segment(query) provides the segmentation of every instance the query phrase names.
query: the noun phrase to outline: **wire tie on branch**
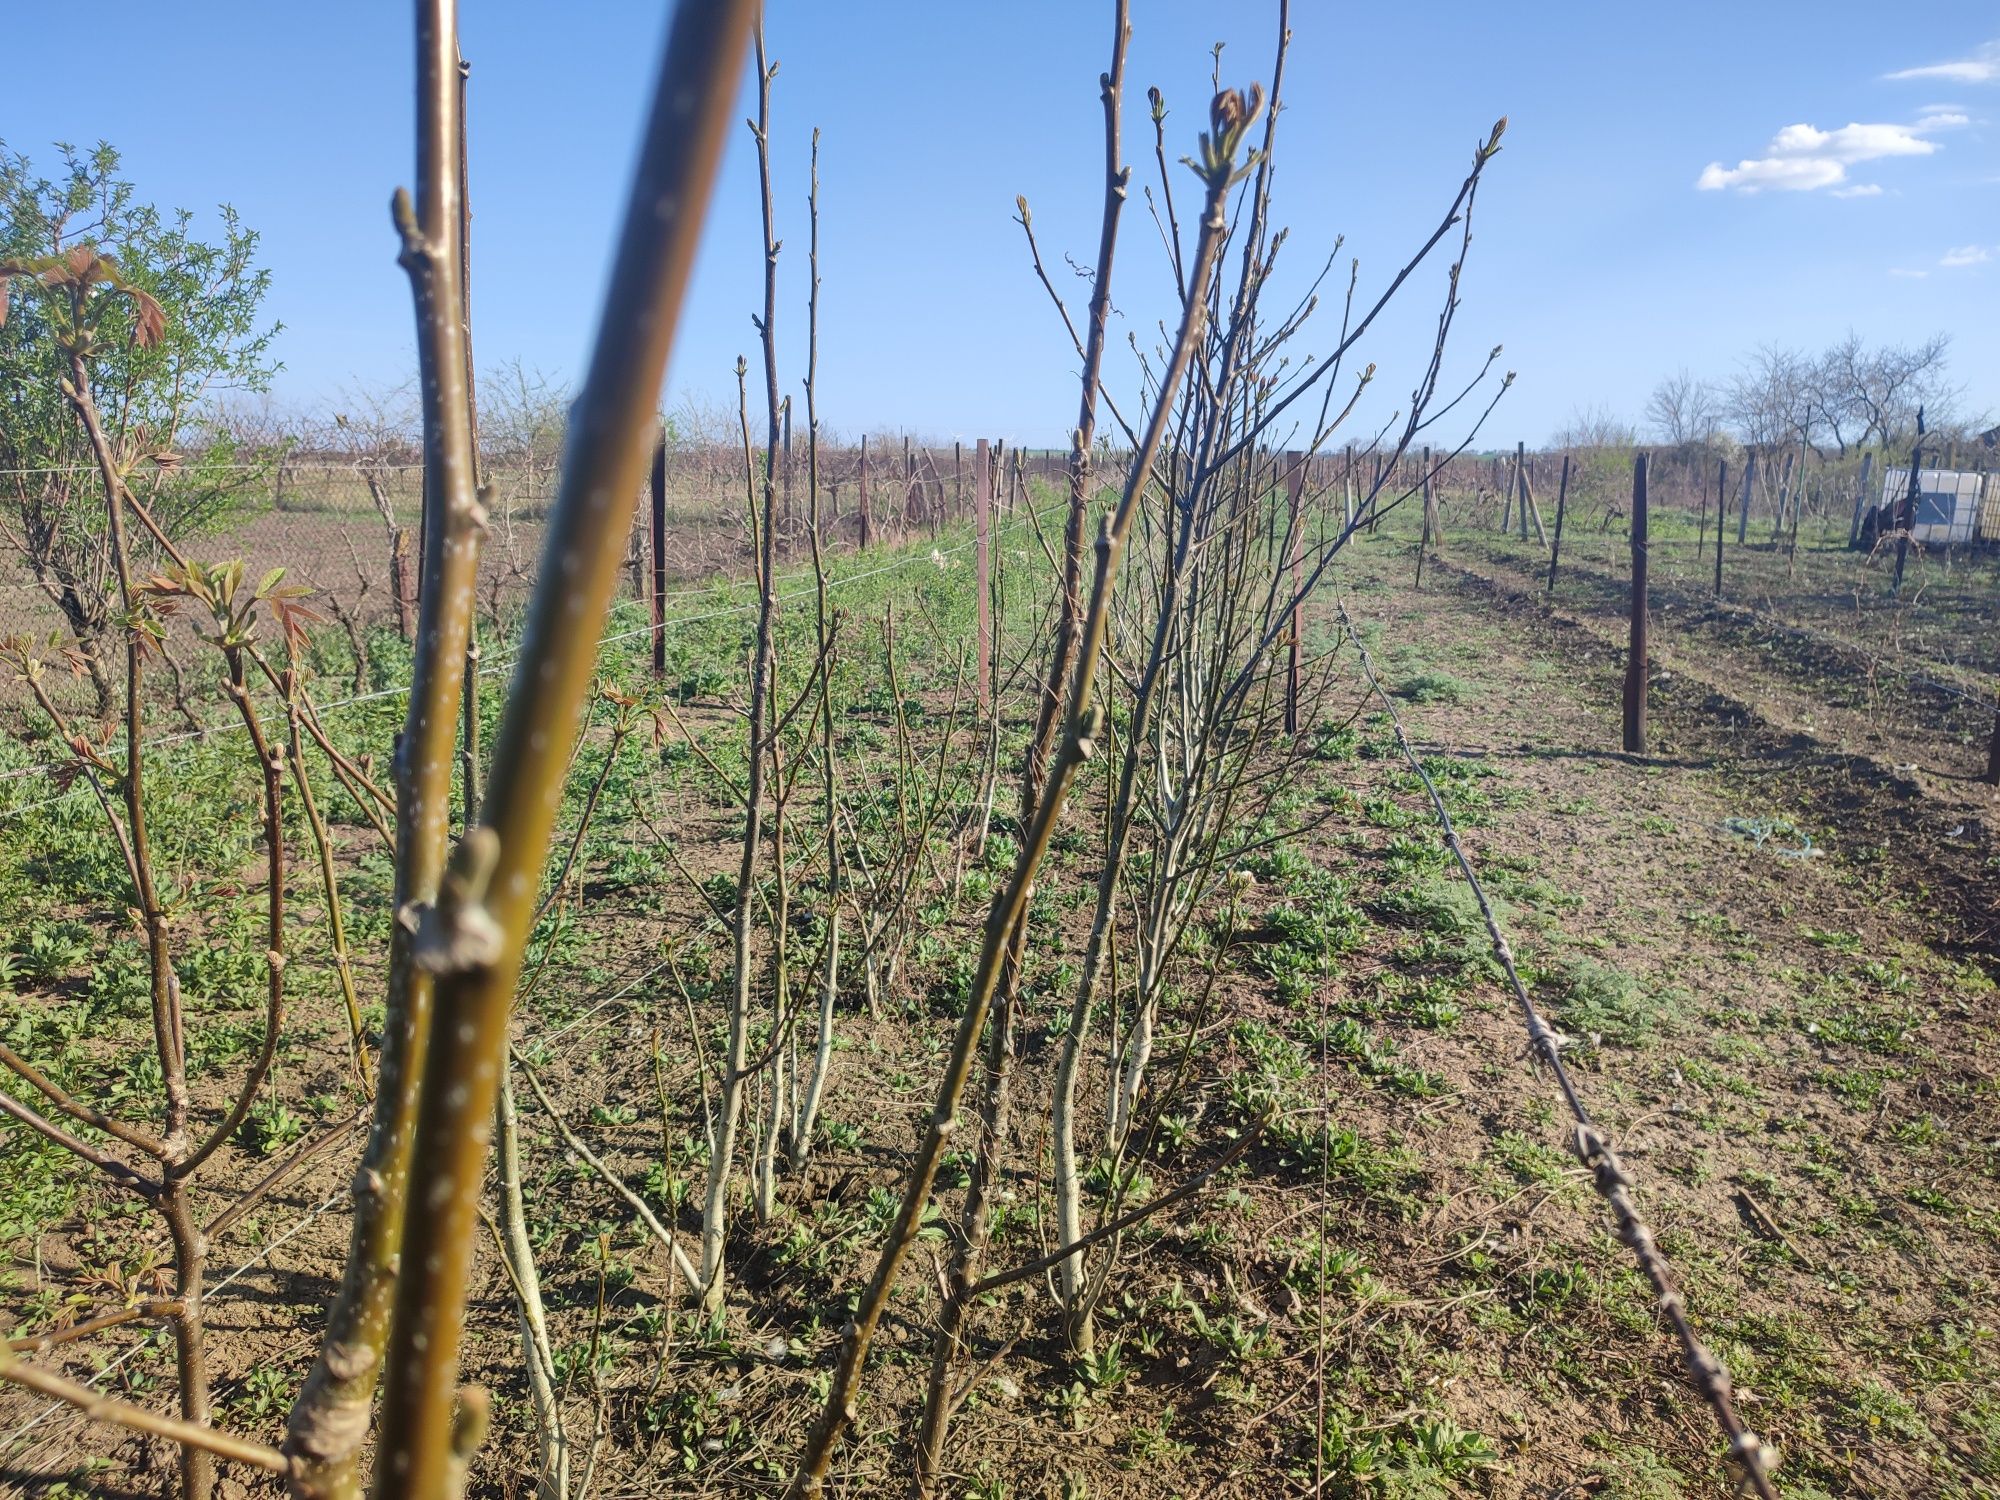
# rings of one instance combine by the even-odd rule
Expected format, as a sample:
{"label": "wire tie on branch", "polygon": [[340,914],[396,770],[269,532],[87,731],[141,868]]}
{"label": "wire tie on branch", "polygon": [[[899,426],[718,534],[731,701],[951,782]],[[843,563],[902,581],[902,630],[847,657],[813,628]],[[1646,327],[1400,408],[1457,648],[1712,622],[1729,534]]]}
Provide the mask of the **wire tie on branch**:
{"label": "wire tie on branch", "polygon": [[498,836],[492,828],[480,824],[468,830],[459,843],[441,884],[438,904],[421,911],[412,956],[421,967],[434,974],[466,973],[492,965],[499,955],[503,933],[485,903],[500,851]]}

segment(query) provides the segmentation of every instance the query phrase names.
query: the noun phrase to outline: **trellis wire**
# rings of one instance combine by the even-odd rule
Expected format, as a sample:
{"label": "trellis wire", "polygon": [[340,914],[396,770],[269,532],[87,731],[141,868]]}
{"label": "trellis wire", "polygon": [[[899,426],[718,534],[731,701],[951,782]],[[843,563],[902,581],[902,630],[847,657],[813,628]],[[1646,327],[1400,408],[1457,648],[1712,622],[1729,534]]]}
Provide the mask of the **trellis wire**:
{"label": "trellis wire", "polygon": [[1729,1372],[1698,1338],[1665,1261],[1632,1198],[1633,1183],[1606,1134],[1591,1118],[1563,1061],[1559,1036],[1542,1018],[1517,969],[1510,946],[1432,778],[1413,747],[1393,701],[1375,672],[1373,661],[1343,602],[1336,601],[1343,631],[1356,647],[1363,673],[1387,713],[1402,752],[1426,790],[1445,841],[1481,911],[1495,957],[1503,969],[1526,1024],[1530,1052],[1550,1068],[1574,1123],[1570,1145],[1617,1220],[1619,1234],[1654,1290],[1656,1307],[1677,1335],[1691,1384],[1709,1405],[1730,1446],[1730,1457],[1742,1483],[1764,1500],[1779,1500],[1770,1472],[1774,1464],[1769,1448],[1741,1422],[1734,1408]]}
{"label": "trellis wire", "polygon": [[[268,1241],[251,1256],[204,1293],[204,1301],[212,1301],[234,1282],[325,1214],[342,1198],[349,1195],[349,1188],[344,1184],[313,1209],[309,1210],[282,1234]],[[109,1377],[158,1340],[167,1330],[163,1324],[125,1349],[119,1356],[89,1378],[85,1385],[96,1385]],[[10,1454],[15,1445],[56,1412],[74,1409],[66,1402],[52,1399],[38,1412],[0,1441],[0,1454]],[[23,1465],[57,1436],[51,1434],[17,1457],[7,1459],[10,1466]],[[91,1419],[79,1416],[79,1425]]]}
{"label": "trellis wire", "polygon": [[[1844,650],[1864,659],[1871,670],[1883,668],[1908,680],[1922,683],[1949,696],[1992,710],[2000,694],[1973,691],[1947,682],[1911,667],[1903,666],[1865,645],[1838,634],[1803,625],[1736,601],[1718,601],[1720,607],[1748,615],[1772,627]],[[1922,665],[1933,670],[1964,670],[1945,667],[1933,662],[1923,661]]]}

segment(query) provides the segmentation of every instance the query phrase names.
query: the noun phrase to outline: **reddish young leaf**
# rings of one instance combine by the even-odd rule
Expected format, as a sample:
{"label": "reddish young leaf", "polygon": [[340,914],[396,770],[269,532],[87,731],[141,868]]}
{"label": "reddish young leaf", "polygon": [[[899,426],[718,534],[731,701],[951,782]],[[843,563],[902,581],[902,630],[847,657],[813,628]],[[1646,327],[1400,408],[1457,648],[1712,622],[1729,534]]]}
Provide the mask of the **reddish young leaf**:
{"label": "reddish young leaf", "polygon": [[165,338],[166,318],[162,306],[147,293],[134,289],[129,292],[137,309],[132,342],[139,348],[154,348]]}

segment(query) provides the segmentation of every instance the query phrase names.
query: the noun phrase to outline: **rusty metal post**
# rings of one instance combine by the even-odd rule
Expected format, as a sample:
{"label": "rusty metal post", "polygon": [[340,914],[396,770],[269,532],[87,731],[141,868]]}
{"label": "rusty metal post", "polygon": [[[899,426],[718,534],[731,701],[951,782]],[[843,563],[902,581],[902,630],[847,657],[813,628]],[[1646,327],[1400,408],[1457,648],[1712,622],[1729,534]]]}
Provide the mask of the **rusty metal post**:
{"label": "rusty metal post", "polygon": [[1634,458],[1630,543],[1632,576],[1631,593],[1630,638],[1623,695],[1623,749],[1630,754],[1646,754],[1647,743],[1648,642],[1647,631],[1648,548],[1647,535],[1647,455],[1641,451]]}
{"label": "rusty metal post", "polygon": [[666,539],[666,440],[663,426],[657,439],[652,457],[650,483],[652,672],[656,678],[664,676],[666,667],[665,645]]}
{"label": "rusty metal post", "polygon": [[1303,613],[1300,591],[1302,576],[1302,535],[1301,512],[1305,473],[1303,460],[1295,457],[1287,477],[1288,529],[1288,567],[1293,600],[1291,615],[1286,684],[1285,713],[1286,733],[1296,735],[1299,730],[1299,702],[1301,682]]}
{"label": "rusty metal post", "polygon": [[1566,511],[1566,494],[1571,465],[1571,455],[1565,452],[1559,482],[1559,491],[1550,556],[1550,566],[1545,593],[1552,595],[1556,580]]}
{"label": "rusty metal post", "polygon": [[859,521],[858,544],[860,550],[867,551],[872,544],[873,532],[871,499],[868,480],[868,463],[867,440],[865,436],[861,439],[858,478],[858,515]]}
{"label": "rusty metal post", "polygon": [[1717,537],[1714,564],[1714,597],[1719,599],[1722,591],[1724,539],[1724,531],[1727,502],[1727,461],[1718,459],[1718,472]]}
{"label": "rusty metal post", "polygon": [[990,523],[992,504],[990,452],[987,440],[982,438],[976,444],[974,471],[974,489],[976,552],[977,630],[976,659],[976,701],[982,716],[992,713],[990,665],[992,640],[992,622],[990,588]]}

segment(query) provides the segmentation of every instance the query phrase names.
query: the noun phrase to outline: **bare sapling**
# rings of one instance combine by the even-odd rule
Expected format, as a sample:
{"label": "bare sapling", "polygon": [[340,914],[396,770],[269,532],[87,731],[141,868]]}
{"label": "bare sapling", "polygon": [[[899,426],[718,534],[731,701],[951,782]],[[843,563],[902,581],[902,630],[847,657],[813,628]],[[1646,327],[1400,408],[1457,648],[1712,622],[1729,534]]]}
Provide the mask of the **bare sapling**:
{"label": "bare sapling", "polygon": [[554,1348],[548,1330],[541,1281],[529,1232],[523,1186],[519,1124],[510,1063],[503,1071],[498,1098],[496,1170],[500,1221],[492,1226],[497,1250],[514,1298],[538,1447],[537,1500],[569,1500],[572,1447],[559,1393]]}
{"label": "bare sapling", "polygon": [[[893,740],[887,786],[868,798],[858,794],[842,801],[836,810],[845,831],[842,893],[855,922],[856,961],[861,969],[866,1007],[872,1017],[881,1015],[887,998],[896,990],[903,961],[917,926],[924,873],[937,836],[956,806],[955,739],[964,717],[966,695],[963,669],[942,718],[941,732],[928,758],[917,744],[903,684],[903,627],[892,605],[885,607],[881,631]],[[941,656],[951,648],[933,636],[934,654]]]}
{"label": "bare sapling", "polygon": [[813,129],[808,200],[810,223],[807,357],[805,370],[807,533],[814,578],[814,631],[820,665],[817,675],[816,753],[820,774],[825,902],[822,964],[817,987],[817,1010],[812,1061],[798,1090],[798,1102],[791,1125],[789,1152],[791,1170],[801,1172],[810,1156],[814,1132],[831,1070],[835,1037],[835,1008],[840,984],[843,871],[838,764],[833,687],[835,619],[829,602],[829,584],[820,510],[817,381],[819,302],[819,130]]}
{"label": "bare sapling", "polygon": [[[460,331],[466,369],[464,395],[475,491],[483,515],[490,515],[491,490],[484,480],[478,414],[476,369],[472,349],[471,290],[471,221],[467,105],[470,65],[460,51],[457,55],[457,206],[461,222],[458,239],[459,271],[457,288]],[[476,611],[467,628],[466,660],[463,677],[460,741],[461,829],[470,827],[477,817],[479,791],[481,716],[479,685],[482,656]],[[477,589],[478,557],[475,553],[474,576]]]}
{"label": "bare sapling", "polygon": [[[746,3],[676,6],[588,372],[574,414],[538,585],[526,618],[516,673],[494,744],[478,823],[459,842],[433,905],[408,908],[414,948],[435,984],[435,1045],[424,1058],[411,1171],[405,1184],[422,1208],[403,1217],[373,1488],[377,1496],[450,1494],[483,1430],[485,1401],[456,1383],[467,1288],[511,1003],[549,844],[562,776],[590,685],[600,636],[648,460],[660,384],[719,158],[724,121],[747,43],[753,7]],[[449,739],[437,761],[449,773]],[[462,666],[462,636],[451,656]],[[454,473],[469,485],[469,464]]]}
{"label": "bare sapling", "polygon": [[[1337,355],[1286,388],[1277,379],[1283,349],[1311,308],[1286,317],[1269,333],[1259,328],[1259,291],[1274,247],[1257,239],[1267,233],[1272,125],[1267,125],[1237,291],[1226,315],[1217,294],[1204,362],[1175,398],[1182,444],[1168,470],[1155,538],[1157,561],[1128,577],[1126,610],[1148,649],[1121,677],[1132,686],[1106,814],[1106,846],[1077,988],[1062,1037],[1050,1109],[1059,1245],[1083,1239],[1085,1163],[1076,1089],[1115,945],[1114,925],[1136,828],[1145,857],[1137,892],[1131,1011],[1113,1034],[1100,1141],[1115,1211],[1159,1022],[1158,1006],[1181,943],[1245,850],[1231,830],[1268,809],[1298,767],[1291,753],[1270,754],[1283,724],[1267,715],[1286,698],[1275,648],[1295,635],[1300,607],[1351,535],[1429,481],[1430,464],[1403,497],[1382,496],[1414,440],[1429,426],[1458,293],[1478,177],[1499,146],[1497,126],[1439,227],[1357,325],[1349,306]],[[1391,452],[1377,456],[1374,482],[1355,507],[1342,504],[1346,522],[1294,563],[1323,492],[1295,508],[1277,500],[1280,463],[1257,442],[1281,411],[1333,366],[1449,227],[1465,224],[1431,351]],[[1091,1310],[1107,1284],[1114,1239],[1094,1275],[1079,1254],[1058,1265],[1058,1289],[1072,1342],[1085,1353],[1093,1346]],[[1354,399],[1335,412],[1329,383],[1305,451],[1316,451],[1353,411]],[[1486,377],[1497,351],[1446,410]],[[1287,36],[1281,29],[1279,78]]]}
{"label": "bare sapling", "polygon": [[[1104,118],[1105,172],[1097,259],[1086,321],[1077,423],[1071,437],[1056,630],[1022,771],[1019,820],[1024,831],[1034,824],[1043,795],[1066,686],[1074,674],[1082,608],[1081,593],[1092,456],[1118,230],[1131,176],[1121,152],[1123,85],[1131,29],[1128,0],[1114,0],[1111,63],[1099,81]],[[990,1231],[990,1196],[998,1177],[1009,1123],[1010,1082],[1025,927],[1018,925],[1009,935],[999,971],[984,1070],[984,1088],[972,1172],[933,1344],[932,1365],[917,1439],[911,1493],[926,1500],[933,1493],[949,1422],[966,1393],[953,1387],[964,1356],[965,1323],[970,1313],[970,1288],[980,1273]],[[983,559],[990,494],[984,442],[980,444],[977,484]],[[999,714],[987,701],[990,754],[997,774]],[[984,649],[993,641],[988,599],[980,599]],[[1018,199],[1020,222],[1032,241],[1031,214],[1025,196]],[[981,660],[982,683],[995,683],[991,663]]]}
{"label": "bare sapling", "polygon": [[[751,1166],[752,1204],[760,1224],[775,1216],[780,1144],[789,1121],[795,1079],[789,1042],[793,1020],[790,964],[792,873],[789,866],[787,815],[792,779],[787,777],[783,725],[773,714],[780,676],[776,659],[778,534],[784,521],[778,479],[785,407],[779,393],[775,327],[780,243],[776,236],[770,160],[770,94],[779,65],[768,60],[761,20],[753,35],[758,81],[758,112],[750,127],[757,147],[764,268],[763,314],[753,320],[759,336],[764,379],[765,429],[760,463],[753,461],[746,420],[746,469],[754,472],[759,601],[757,653],[752,673],[753,706],[748,799],[761,795],[766,773],[771,794],[770,831],[774,889],[769,905],[770,1047],[762,1062],[760,1123]],[[738,894],[739,910],[746,917],[759,897],[747,879]],[[746,817],[746,841],[759,826],[760,811]],[[751,962],[748,947],[739,946],[735,957],[741,965]],[[738,996],[748,1001],[744,976],[738,973]],[[760,753],[768,760],[768,773],[755,766]],[[707,1293],[712,1308],[718,1288]]]}
{"label": "bare sapling", "polygon": [[397,749],[395,908],[374,1118],[355,1187],[348,1257],[321,1348],[293,1407],[286,1439],[296,1493],[320,1500],[347,1500],[361,1491],[360,1458],[389,1334],[409,1194],[420,1081],[428,1056],[435,973],[419,961],[416,915],[435,904],[445,867],[452,774],[471,628],[482,513],[476,493],[464,308],[458,285],[462,274],[459,139],[462,129],[455,0],[424,0],[417,12],[417,184],[414,196],[398,191],[392,206],[416,313],[424,439],[425,493],[428,505],[408,707]]}
{"label": "bare sapling", "polygon": [[[783,1048],[753,1069],[750,1056],[758,959],[755,948],[759,864],[762,857],[772,769],[779,759],[779,740],[772,730],[776,667],[778,497],[775,470],[781,433],[774,330],[779,245],[774,233],[768,141],[770,87],[777,68],[767,60],[760,26],[755,40],[759,114],[749,123],[758,151],[765,269],[763,315],[753,320],[760,334],[766,387],[766,437],[761,476],[750,429],[746,361],[738,360],[739,416],[744,485],[758,599],[749,688],[746,770],[741,789],[744,823],[733,913],[728,1035],[702,1209],[700,1276],[703,1311],[718,1318],[725,1293],[725,1258],[735,1155],[751,1085],[760,1072],[767,1078],[763,1130],[753,1155],[752,1190],[760,1216],[768,1217],[774,1205],[775,1144],[782,1113]],[[782,943],[785,923],[772,920],[774,972],[772,1037],[783,1023]],[[773,846],[782,862],[783,830],[778,826]]]}
{"label": "bare sapling", "polygon": [[1065,711],[1066,723],[1033,824],[1026,827],[1012,872],[995,897],[985,926],[977,969],[925,1130],[905,1182],[904,1195],[873,1272],[847,1327],[824,1407],[815,1422],[787,1493],[795,1500],[822,1494],[835,1449],[855,1414],[867,1352],[917,1232],[944,1152],[957,1130],[958,1113],[1013,931],[1025,914],[1029,891],[1077,771],[1096,751],[1103,724],[1094,688],[1120,558],[1169,425],[1173,398],[1203,329],[1208,283],[1225,230],[1224,198],[1241,176],[1235,161],[1248,127],[1263,104],[1261,90],[1253,87],[1249,99],[1232,90],[1215,96],[1195,169],[1204,183],[1205,200],[1190,270],[1190,295],[1161,378],[1159,392],[1118,504],[1099,532],[1093,581]]}

